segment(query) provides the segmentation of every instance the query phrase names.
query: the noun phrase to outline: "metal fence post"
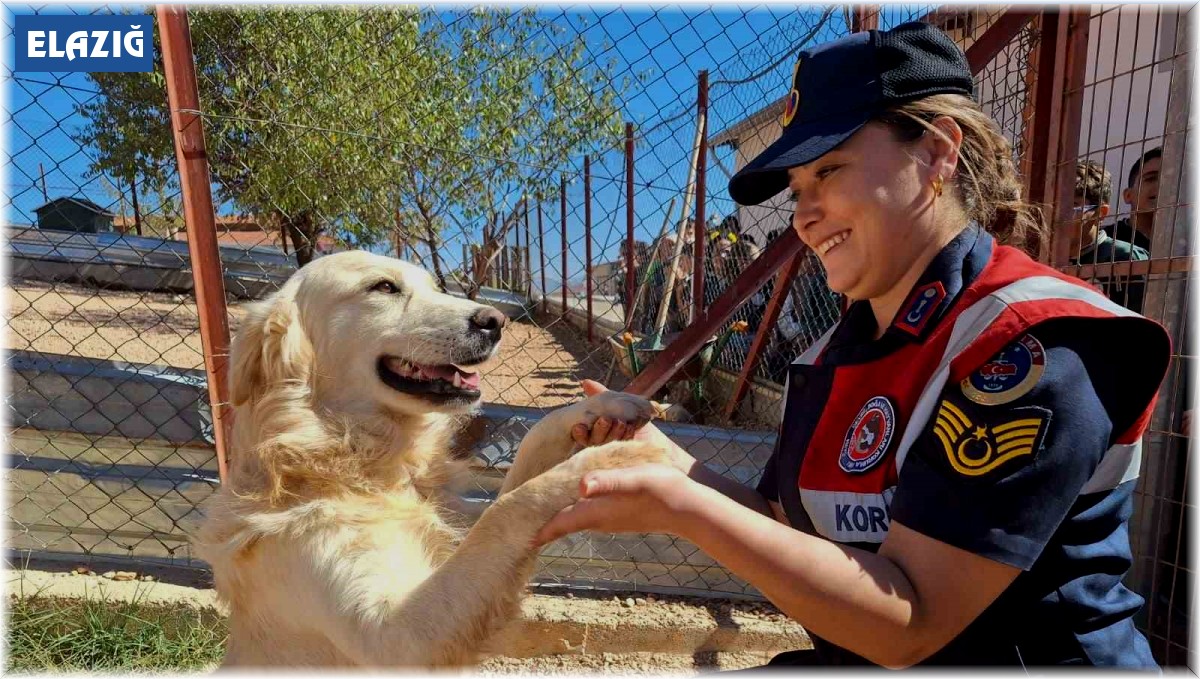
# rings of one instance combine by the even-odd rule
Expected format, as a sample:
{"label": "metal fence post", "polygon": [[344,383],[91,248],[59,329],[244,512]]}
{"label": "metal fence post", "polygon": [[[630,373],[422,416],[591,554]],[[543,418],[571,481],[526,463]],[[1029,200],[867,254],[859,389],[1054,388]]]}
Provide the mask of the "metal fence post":
{"label": "metal fence post", "polygon": [[529,213],[528,196],[524,200],[524,217],[525,239],[525,247],[523,251],[523,274],[522,278],[523,292],[527,298],[531,297],[532,287],[532,278],[531,257],[530,252],[531,246]]}
{"label": "metal fence post", "polygon": [[1057,153],[1054,166],[1052,186],[1055,209],[1051,230],[1051,242],[1052,262],[1057,266],[1066,265],[1070,256],[1068,239],[1059,237],[1062,225],[1070,222],[1073,204],[1086,74],[1090,11],[1089,5],[1064,7],[1059,16],[1059,34],[1063,42],[1063,59],[1061,63],[1063,74],[1063,89],[1057,91],[1062,100],[1060,112],[1061,120],[1057,145],[1050,150]]}
{"label": "metal fence post", "polygon": [[567,301],[568,274],[567,257],[567,219],[566,196],[566,182],[565,175],[560,175],[560,205],[561,227],[561,293],[562,305],[561,309],[562,317],[565,321],[568,312]]}
{"label": "metal fence post", "polygon": [[700,322],[705,314],[705,250],[706,246],[705,209],[705,187],[707,156],[707,146],[708,70],[703,70],[699,72],[697,98],[697,114],[701,124],[699,152],[697,156],[696,179],[696,213],[694,233],[693,288],[693,300],[692,323]]}
{"label": "metal fence post", "polygon": [[542,302],[542,310],[544,314],[548,311],[547,301],[547,290],[545,272],[546,268],[545,245],[545,239],[543,230],[542,209],[542,200],[539,194],[537,202],[537,224],[539,240],[539,253],[540,265],[539,269],[541,286]]}
{"label": "metal fence post", "polygon": [[159,5],[156,10],[161,36],[166,81],[185,217],[187,236],[203,350],[219,474],[223,483],[227,478],[228,420],[226,410],[228,403],[227,373],[230,338],[227,318],[224,285],[218,247],[207,157],[186,7]]}
{"label": "metal fence post", "polygon": [[768,245],[765,251],[748,265],[742,273],[714,302],[702,322],[692,323],[647,365],[625,388],[626,392],[648,397],[662,387],[704,344],[720,326],[726,322],[743,302],[760,289],[781,266],[800,251],[803,246],[794,229],[786,229]]}
{"label": "metal fence post", "polygon": [[591,191],[590,156],[584,155],[584,195],[585,217],[585,275],[587,323],[586,322],[588,343],[594,343],[593,310],[593,272],[591,202]]}
{"label": "metal fence post", "polygon": [[863,31],[877,29],[879,17],[879,5],[855,5],[853,11],[851,31],[856,33]]}
{"label": "metal fence post", "polygon": [[625,329],[629,330],[632,325],[633,319],[631,308],[633,304],[635,292],[635,270],[636,266],[634,224],[634,148],[633,125],[630,121],[625,126],[626,196],[626,274],[624,284],[626,290],[624,307]]}

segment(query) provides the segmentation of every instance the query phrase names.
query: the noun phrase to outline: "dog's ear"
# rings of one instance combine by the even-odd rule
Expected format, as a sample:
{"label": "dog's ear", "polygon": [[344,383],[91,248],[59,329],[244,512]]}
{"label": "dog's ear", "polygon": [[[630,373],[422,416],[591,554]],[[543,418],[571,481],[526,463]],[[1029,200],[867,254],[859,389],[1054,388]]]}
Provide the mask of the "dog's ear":
{"label": "dog's ear", "polygon": [[308,383],[312,361],[312,346],[304,332],[295,301],[288,296],[280,296],[251,307],[242,321],[231,348],[231,403],[236,406],[252,400],[281,383]]}

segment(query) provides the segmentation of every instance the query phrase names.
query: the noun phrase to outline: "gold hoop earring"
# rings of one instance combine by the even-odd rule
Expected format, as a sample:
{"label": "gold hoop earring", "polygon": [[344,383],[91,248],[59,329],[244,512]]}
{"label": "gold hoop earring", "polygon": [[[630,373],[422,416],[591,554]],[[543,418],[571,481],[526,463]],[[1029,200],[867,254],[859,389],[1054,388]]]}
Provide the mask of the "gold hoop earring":
{"label": "gold hoop earring", "polygon": [[944,179],[941,175],[936,175],[932,181],[933,189],[936,197],[942,196]]}

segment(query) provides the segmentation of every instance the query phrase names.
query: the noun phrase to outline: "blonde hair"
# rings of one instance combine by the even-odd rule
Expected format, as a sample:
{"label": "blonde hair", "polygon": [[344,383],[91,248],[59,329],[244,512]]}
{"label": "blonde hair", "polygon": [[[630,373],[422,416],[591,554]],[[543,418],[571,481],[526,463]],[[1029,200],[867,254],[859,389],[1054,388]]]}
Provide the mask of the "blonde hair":
{"label": "blonde hair", "polygon": [[880,117],[880,121],[892,127],[895,134],[903,140],[912,140],[927,131],[940,135],[945,134],[929,123],[942,115],[953,119],[962,130],[963,138],[959,153],[959,164],[961,168],[948,183],[961,201],[967,216],[982,226],[1001,243],[1023,249],[1036,258],[1047,244],[1047,229],[1040,209],[1027,201],[1022,193],[1023,187],[1014,163],[1011,145],[1001,132],[999,125],[970,98],[957,94],[938,94],[902,104]]}

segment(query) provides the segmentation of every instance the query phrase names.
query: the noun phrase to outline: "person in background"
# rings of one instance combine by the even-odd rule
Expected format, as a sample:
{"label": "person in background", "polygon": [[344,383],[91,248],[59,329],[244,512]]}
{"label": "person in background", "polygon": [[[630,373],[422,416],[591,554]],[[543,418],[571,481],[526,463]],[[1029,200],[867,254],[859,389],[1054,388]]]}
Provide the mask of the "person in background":
{"label": "person in background", "polygon": [[[1110,208],[1108,203],[1112,190],[1110,175],[1102,165],[1092,160],[1082,160],[1077,165],[1073,217],[1066,225],[1071,265],[1092,264],[1148,260],[1150,255],[1145,249],[1114,238],[1100,228],[1100,222],[1108,215]],[[1091,282],[1099,287],[1111,300],[1136,312],[1141,312],[1145,282],[1144,275],[1115,273],[1092,278]]]}
{"label": "person in background", "polygon": [[1123,200],[1131,206],[1131,216],[1121,219],[1107,229],[1110,237],[1138,246],[1150,252],[1157,205],[1159,178],[1161,167],[1162,147],[1155,147],[1145,152],[1132,167],[1128,176],[1128,183],[1122,194]]}

